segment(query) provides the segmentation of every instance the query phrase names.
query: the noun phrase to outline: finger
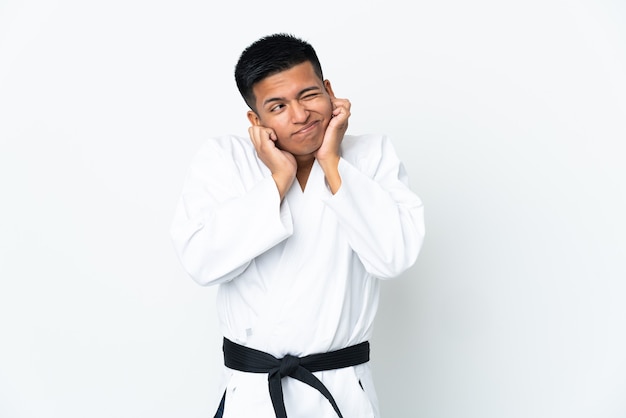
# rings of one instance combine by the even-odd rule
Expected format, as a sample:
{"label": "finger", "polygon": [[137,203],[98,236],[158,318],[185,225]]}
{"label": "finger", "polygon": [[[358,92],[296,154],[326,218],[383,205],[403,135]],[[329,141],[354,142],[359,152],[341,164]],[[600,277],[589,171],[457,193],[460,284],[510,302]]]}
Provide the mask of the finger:
{"label": "finger", "polygon": [[255,147],[257,146],[258,142],[257,130],[253,128],[255,127],[253,126],[252,126],[248,128],[249,135],[252,142]]}
{"label": "finger", "polygon": [[333,107],[333,108],[340,107],[344,107],[349,109],[351,105],[350,101],[347,99],[335,99],[332,101]]}
{"label": "finger", "polygon": [[340,106],[333,109],[332,114],[333,117],[336,117],[341,115],[346,117],[350,116],[350,111],[348,107]]}
{"label": "finger", "polygon": [[273,129],[260,126],[250,126],[248,129],[250,136],[254,143],[260,143],[267,140],[276,141],[277,137]]}

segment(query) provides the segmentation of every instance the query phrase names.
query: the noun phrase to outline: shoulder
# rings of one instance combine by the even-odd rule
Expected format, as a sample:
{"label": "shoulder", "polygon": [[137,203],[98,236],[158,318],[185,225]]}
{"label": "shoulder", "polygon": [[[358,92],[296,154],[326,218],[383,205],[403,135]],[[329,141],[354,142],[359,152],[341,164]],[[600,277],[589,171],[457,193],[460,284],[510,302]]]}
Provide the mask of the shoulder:
{"label": "shoulder", "polygon": [[341,156],[343,159],[363,173],[373,178],[379,175],[379,173],[389,171],[395,172],[402,164],[388,135],[382,134],[365,134],[361,135],[346,135],[342,141]]}
{"label": "shoulder", "polygon": [[255,149],[250,139],[246,137],[235,135],[221,135],[206,139],[201,145],[195,156],[191,165],[192,170],[196,172],[202,172],[201,176],[218,177],[222,182],[226,178],[240,178],[246,184],[254,184],[268,175],[269,171],[258,157]]}
{"label": "shoulder", "polygon": [[204,140],[192,160],[192,164],[197,165],[208,166],[207,165],[224,167],[225,165],[236,164],[243,161],[254,161],[256,158],[256,153],[249,139],[235,135],[219,135],[221,136],[210,137]]}
{"label": "shoulder", "polygon": [[393,147],[388,136],[384,134],[375,134],[352,135],[345,135],[341,147],[342,157],[348,161],[355,162],[362,160],[377,161],[381,159],[386,154],[393,151]]}

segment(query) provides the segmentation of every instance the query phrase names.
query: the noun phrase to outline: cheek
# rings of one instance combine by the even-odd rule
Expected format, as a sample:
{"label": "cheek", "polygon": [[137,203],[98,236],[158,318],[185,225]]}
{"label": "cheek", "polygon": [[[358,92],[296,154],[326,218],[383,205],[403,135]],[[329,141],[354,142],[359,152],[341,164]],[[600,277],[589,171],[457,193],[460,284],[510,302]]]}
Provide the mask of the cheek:
{"label": "cheek", "polygon": [[283,124],[277,123],[273,123],[268,125],[263,125],[272,129],[275,133],[278,139],[276,144],[284,144],[288,142],[289,134],[289,132]]}
{"label": "cheek", "polygon": [[289,125],[289,121],[288,116],[286,111],[280,114],[273,116],[270,118],[266,118],[263,122],[263,126],[273,129],[278,135],[280,131],[285,131]]}
{"label": "cheek", "polygon": [[332,114],[333,108],[332,103],[329,99],[328,102],[325,103],[324,110],[321,112],[323,113],[325,117],[330,118],[330,117]]}
{"label": "cheek", "polygon": [[279,138],[283,137],[286,130],[283,124],[277,123],[271,123],[273,124],[265,125],[266,126],[274,130],[274,131],[278,137]]}

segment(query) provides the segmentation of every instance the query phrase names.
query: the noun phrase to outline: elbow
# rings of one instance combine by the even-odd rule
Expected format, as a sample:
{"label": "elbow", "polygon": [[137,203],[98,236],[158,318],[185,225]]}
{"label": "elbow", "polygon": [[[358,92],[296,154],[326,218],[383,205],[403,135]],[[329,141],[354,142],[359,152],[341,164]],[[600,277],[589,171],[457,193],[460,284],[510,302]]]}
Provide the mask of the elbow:
{"label": "elbow", "polygon": [[412,250],[405,249],[401,253],[389,259],[381,259],[378,264],[372,264],[365,269],[372,275],[383,280],[388,280],[396,278],[413,266],[415,264],[419,250],[412,249]]}
{"label": "elbow", "polygon": [[381,256],[376,263],[372,263],[366,267],[368,273],[383,280],[387,280],[395,278],[399,276],[413,266],[416,262],[423,245],[424,237],[424,231],[423,226],[415,228],[410,228],[410,232],[404,233],[401,240],[397,240],[398,244],[388,246],[386,250],[381,251]]}
{"label": "elbow", "polygon": [[223,257],[215,256],[209,257],[205,255],[196,254],[188,248],[179,253],[179,259],[185,271],[195,282],[201,286],[211,286],[230,281],[242,273],[247,267],[249,263],[234,268],[219,261],[226,259]]}
{"label": "elbow", "polygon": [[198,235],[200,228],[190,233],[184,230],[183,231],[172,228],[171,233],[172,242],[179,261],[182,267],[189,277],[202,286],[210,286],[229,281],[242,272],[247,266],[234,267],[228,265],[229,257],[221,256],[218,250],[214,249]]}

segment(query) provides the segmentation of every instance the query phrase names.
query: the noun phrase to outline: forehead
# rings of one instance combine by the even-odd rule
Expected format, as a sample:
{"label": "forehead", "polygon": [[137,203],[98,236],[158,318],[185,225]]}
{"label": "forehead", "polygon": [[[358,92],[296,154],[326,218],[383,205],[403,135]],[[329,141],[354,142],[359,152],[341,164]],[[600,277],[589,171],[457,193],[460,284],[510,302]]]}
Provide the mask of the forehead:
{"label": "forehead", "polygon": [[287,97],[297,95],[302,89],[315,86],[323,88],[323,81],[319,79],[315,72],[311,63],[307,61],[283,71],[276,73],[265,78],[254,85],[253,90],[258,103],[262,103],[268,96],[277,97]]}

